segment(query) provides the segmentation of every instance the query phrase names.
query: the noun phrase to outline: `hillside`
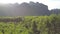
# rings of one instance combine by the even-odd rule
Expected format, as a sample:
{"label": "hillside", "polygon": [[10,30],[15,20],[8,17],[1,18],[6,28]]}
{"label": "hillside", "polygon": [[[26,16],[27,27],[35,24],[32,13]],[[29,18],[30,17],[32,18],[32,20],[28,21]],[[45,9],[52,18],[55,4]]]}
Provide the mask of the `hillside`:
{"label": "hillside", "polygon": [[55,10],[57,9],[55,9],[49,10],[47,5],[42,4],[44,3],[35,2],[37,3],[32,2],[28,3],[24,2],[20,4],[17,3],[13,4],[0,4],[0,16],[38,16],[45,15],[56,14],[60,14],[60,9]]}

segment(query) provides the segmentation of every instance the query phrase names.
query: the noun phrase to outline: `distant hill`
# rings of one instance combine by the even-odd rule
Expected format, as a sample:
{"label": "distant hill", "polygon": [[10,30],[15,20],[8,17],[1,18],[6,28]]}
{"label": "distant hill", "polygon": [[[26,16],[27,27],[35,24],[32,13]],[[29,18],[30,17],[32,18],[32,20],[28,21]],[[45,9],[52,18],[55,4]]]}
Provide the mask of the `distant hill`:
{"label": "distant hill", "polygon": [[48,6],[38,2],[35,3],[31,1],[30,3],[22,2],[24,3],[18,4],[19,3],[11,4],[0,4],[0,16],[38,16],[45,15],[56,14],[60,14],[60,9],[56,9],[48,10]]}

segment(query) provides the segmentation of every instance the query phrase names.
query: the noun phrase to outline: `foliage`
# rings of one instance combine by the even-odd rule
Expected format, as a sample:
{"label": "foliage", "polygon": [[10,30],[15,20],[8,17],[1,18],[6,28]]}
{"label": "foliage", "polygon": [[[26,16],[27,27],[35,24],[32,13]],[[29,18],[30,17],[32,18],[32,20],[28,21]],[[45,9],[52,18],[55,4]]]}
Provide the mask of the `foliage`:
{"label": "foliage", "polygon": [[[59,15],[50,15],[50,16],[25,16],[25,17],[18,17],[18,18],[23,18],[23,20],[19,21],[20,22],[12,21],[12,22],[9,21],[9,22],[7,21],[8,22],[0,21],[0,34],[60,34],[60,29],[59,29],[60,28],[60,16]],[[4,19],[8,19],[8,17],[7,18],[0,17],[0,20],[3,19],[4,20]],[[9,18],[9,19],[11,19],[11,20],[16,19],[15,17],[14,18]],[[17,19],[18,20],[18,19]]]}

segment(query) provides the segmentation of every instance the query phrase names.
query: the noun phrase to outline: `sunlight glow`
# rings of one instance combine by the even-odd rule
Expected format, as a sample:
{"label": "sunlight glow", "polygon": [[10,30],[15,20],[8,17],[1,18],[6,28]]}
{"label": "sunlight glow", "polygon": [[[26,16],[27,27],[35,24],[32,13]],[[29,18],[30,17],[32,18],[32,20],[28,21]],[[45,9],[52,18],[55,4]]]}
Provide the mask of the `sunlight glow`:
{"label": "sunlight glow", "polygon": [[11,3],[16,3],[18,1],[16,0],[0,0],[0,3],[6,4]]}

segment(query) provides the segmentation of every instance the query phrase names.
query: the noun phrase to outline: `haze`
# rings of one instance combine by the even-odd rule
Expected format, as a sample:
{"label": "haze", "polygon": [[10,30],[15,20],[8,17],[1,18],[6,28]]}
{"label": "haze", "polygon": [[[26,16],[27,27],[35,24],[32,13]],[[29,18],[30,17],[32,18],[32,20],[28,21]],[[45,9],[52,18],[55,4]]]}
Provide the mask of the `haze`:
{"label": "haze", "polygon": [[53,8],[57,9],[56,8],[60,9],[60,5],[58,4],[60,4],[60,0],[0,0],[0,3],[3,4],[7,4],[12,3],[12,4],[16,3],[20,3],[19,4],[23,2],[28,2],[29,4],[30,1],[43,3],[43,4],[48,5],[49,10],[50,9],[55,9]]}

